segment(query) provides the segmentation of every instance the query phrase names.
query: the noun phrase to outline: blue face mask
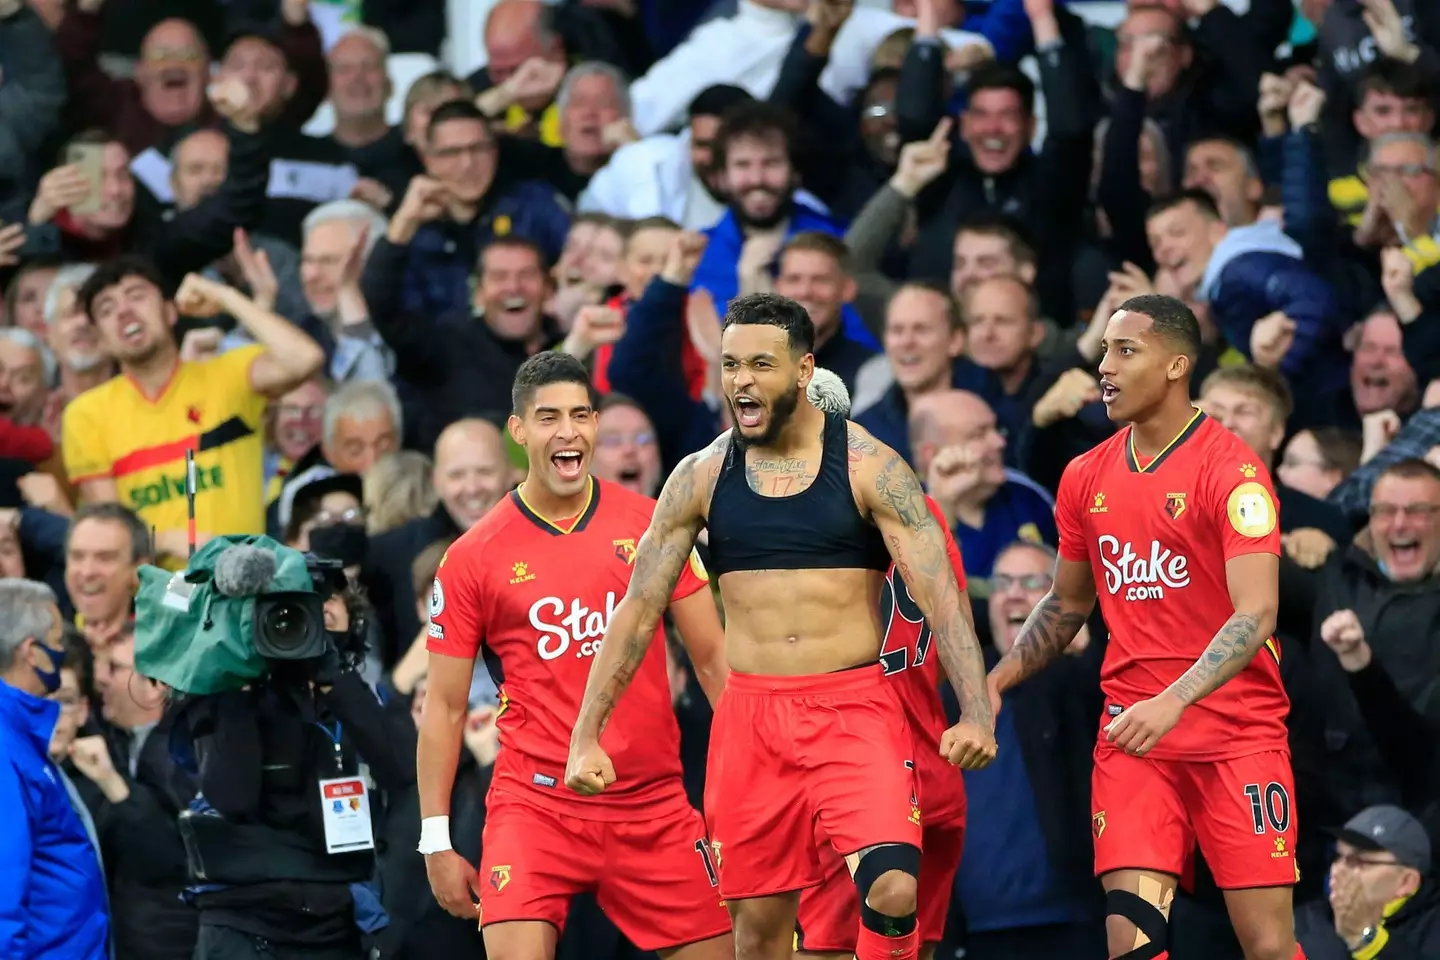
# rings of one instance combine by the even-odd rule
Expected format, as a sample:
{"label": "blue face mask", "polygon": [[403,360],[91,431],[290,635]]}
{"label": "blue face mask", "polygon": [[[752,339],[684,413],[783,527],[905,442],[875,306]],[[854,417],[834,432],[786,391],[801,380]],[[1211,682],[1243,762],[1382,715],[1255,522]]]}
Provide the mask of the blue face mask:
{"label": "blue face mask", "polygon": [[66,651],[64,647],[54,648],[42,643],[37,643],[38,647],[49,655],[53,667],[49,671],[36,667],[31,667],[39,678],[47,694],[54,694],[59,688],[61,684],[61,669],[66,658]]}

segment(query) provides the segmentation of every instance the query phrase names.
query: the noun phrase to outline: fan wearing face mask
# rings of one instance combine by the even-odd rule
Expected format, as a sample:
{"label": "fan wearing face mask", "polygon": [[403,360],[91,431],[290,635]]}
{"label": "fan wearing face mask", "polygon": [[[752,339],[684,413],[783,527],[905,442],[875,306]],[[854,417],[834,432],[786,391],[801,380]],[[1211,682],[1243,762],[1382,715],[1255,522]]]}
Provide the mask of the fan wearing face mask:
{"label": "fan wearing face mask", "polygon": [[65,652],[62,636],[62,621],[53,592],[43,584],[16,578],[0,579],[0,809],[7,813],[0,825],[0,956],[19,960],[60,955],[77,960],[100,960],[106,956],[108,933],[104,879],[95,851],[72,804],[64,779],[46,753],[59,718],[60,704],[43,699],[59,689]]}

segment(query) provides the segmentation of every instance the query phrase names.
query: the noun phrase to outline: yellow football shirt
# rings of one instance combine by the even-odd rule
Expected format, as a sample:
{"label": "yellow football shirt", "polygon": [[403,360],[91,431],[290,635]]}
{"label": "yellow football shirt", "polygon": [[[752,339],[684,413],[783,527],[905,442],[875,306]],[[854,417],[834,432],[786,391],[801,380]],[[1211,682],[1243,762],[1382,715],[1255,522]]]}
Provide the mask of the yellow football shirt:
{"label": "yellow football shirt", "polygon": [[268,401],[250,387],[249,370],[264,348],[250,344],[202,362],[181,362],[174,376],[155,401],[147,400],[129,377],[119,375],[72,400],[63,413],[62,444],[66,471],[72,483],[101,478],[114,478],[120,499],[156,531],[183,530],[187,527],[185,456],[188,449],[196,452],[196,530],[215,535],[259,534],[265,531],[262,418]]}

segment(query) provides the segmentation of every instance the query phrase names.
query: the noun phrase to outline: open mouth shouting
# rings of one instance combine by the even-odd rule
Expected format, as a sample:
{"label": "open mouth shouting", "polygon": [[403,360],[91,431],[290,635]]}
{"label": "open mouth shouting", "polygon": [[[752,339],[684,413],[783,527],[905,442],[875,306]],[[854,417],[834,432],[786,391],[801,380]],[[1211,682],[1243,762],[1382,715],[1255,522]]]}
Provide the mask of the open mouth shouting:
{"label": "open mouth shouting", "polygon": [[1117,398],[1120,392],[1119,388],[1107,379],[1102,378],[1100,382],[1102,397],[1102,401],[1108,406]]}
{"label": "open mouth shouting", "polygon": [[579,480],[582,476],[584,468],[584,459],[582,454],[579,450],[569,449],[562,449],[552,454],[550,459],[557,473],[562,480],[569,481]]}
{"label": "open mouth shouting", "polygon": [[120,339],[125,346],[133,348],[144,345],[145,335],[144,324],[136,318],[125,323],[120,328]]}
{"label": "open mouth shouting", "polygon": [[734,401],[735,415],[737,423],[744,428],[756,428],[762,423],[764,416],[764,406],[757,401],[745,395],[738,395]]}
{"label": "open mouth shouting", "polygon": [[1423,549],[1418,537],[1411,535],[1391,539],[1389,543],[1393,566],[1403,569],[1413,569],[1421,560]]}

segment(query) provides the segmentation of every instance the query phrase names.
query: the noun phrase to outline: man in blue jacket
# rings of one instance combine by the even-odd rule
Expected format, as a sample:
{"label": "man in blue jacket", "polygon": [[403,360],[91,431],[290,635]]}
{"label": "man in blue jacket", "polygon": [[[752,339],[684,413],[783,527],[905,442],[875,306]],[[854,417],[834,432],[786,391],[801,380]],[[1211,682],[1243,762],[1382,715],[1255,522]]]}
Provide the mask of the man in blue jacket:
{"label": "man in blue jacket", "polygon": [[1348,382],[1350,361],[1341,341],[1345,326],[1332,285],[1304,263],[1301,247],[1279,225],[1266,219],[1241,227],[1227,227],[1209,193],[1191,188],[1153,207],[1146,224],[1150,245],[1159,269],[1171,271],[1182,290],[1209,304],[1213,322],[1228,343],[1253,363],[1252,332],[1257,323],[1275,313],[1284,314],[1288,341],[1277,367],[1293,383],[1303,381],[1320,397],[1331,396]]}
{"label": "man in blue jacket", "polygon": [[62,623],[54,593],[42,583],[9,577],[0,580],[0,809],[5,815],[0,821],[0,957],[13,960],[104,960],[107,953],[108,925],[104,880],[93,848],[61,777],[48,756],[49,744],[61,710],[58,703],[43,699],[58,689],[64,653]]}
{"label": "man in blue jacket", "polygon": [[[819,200],[800,188],[794,161],[796,134],[795,118],[784,108],[760,100],[738,104],[726,112],[716,139],[717,162],[722,166],[730,210],[706,234],[709,240],[691,283],[691,290],[705,289],[712,295],[722,314],[730,299],[746,293],[774,291],[776,267],[782,249],[795,235],[814,232],[843,237],[845,226],[831,217]],[[881,349],[877,338],[867,329],[853,306],[846,303],[841,312],[841,332],[845,338],[873,351]]]}

